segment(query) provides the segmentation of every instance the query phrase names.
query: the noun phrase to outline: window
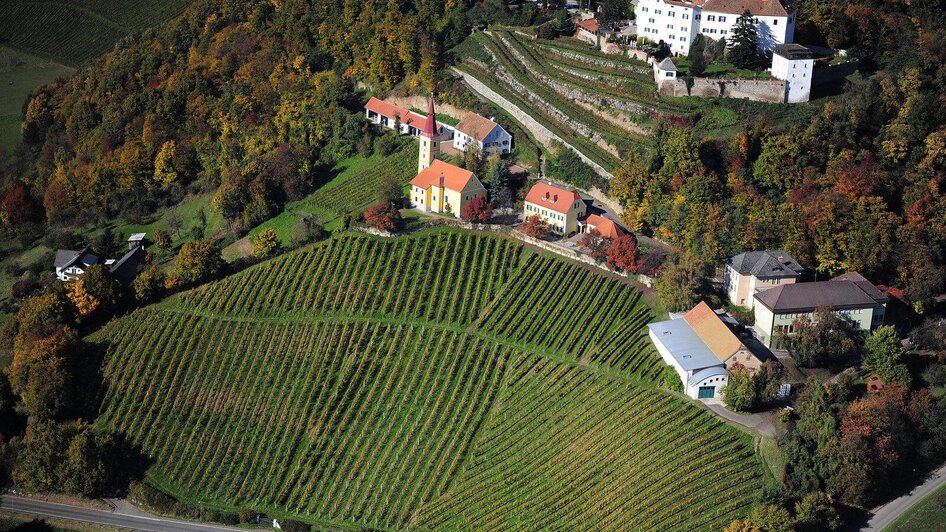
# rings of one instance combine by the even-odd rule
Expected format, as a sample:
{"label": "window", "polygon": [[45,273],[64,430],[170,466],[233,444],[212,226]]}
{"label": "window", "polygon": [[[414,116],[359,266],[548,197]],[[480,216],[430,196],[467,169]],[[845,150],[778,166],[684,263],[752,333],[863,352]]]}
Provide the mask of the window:
{"label": "window", "polygon": [[662,14],[661,13],[661,10],[655,10],[655,14],[658,15]]}
{"label": "window", "polygon": [[686,42],[687,38],[685,37],[681,37],[680,39],[681,41]]}
{"label": "window", "polygon": [[723,29],[725,30],[720,30],[720,33],[724,35],[728,34],[728,30]]}
{"label": "window", "polygon": [[675,17],[675,12],[671,11],[668,13],[669,17]]}
{"label": "window", "polygon": [[726,22],[726,16],[719,16],[719,19],[717,19],[721,22]]}
{"label": "window", "polygon": [[774,19],[773,22],[773,26],[776,26],[778,23],[778,19]]}
{"label": "window", "polygon": [[667,29],[673,29],[673,26],[670,24],[668,24],[667,27]]}
{"label": "window", "polygon": [[647,7],[643,7],[641,8],[642,12],[648,12],[649,10],[649,8]]}
{"label": "window", "polygon": [[701,18],[701,14],[696,14],[694,18],[696,20],[700,20]]}
{"label": "window", "polygon": [[682,15],[682,19],[687,20],[685,19],[689,19],[689,14],[685,13],[683,14]]}
{"label": "window", "polygon": [[649,23],[654,23],[655,21],[655,19],[654,18],[650,18],[649,21]]}
{"label": "window", "polygon": [[708,15],[707,17],[707,21],[713,21],[715,20],[715,16],[713,15]]}

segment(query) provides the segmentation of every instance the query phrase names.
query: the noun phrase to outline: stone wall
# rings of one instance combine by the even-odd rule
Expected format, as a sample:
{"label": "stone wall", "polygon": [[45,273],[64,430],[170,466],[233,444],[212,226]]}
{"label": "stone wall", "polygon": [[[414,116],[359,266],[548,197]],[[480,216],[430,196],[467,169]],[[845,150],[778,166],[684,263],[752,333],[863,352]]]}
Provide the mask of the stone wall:
{"label": "stone wall", "polygon": [[772,103],[783,103],[785,99],[786,82],[781,80],[749,80],[705,78],[679,78],[674,80],[660,80],[658,87],[658,93],[662,96],[682,96],[740,98]]}

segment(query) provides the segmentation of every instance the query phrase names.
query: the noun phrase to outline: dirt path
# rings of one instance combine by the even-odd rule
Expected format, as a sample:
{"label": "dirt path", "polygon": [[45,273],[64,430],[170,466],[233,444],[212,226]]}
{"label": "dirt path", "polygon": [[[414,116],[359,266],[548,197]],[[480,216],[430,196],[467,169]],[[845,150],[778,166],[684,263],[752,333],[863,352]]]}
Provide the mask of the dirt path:
{"label": "dirt path", "polygon": [[471,75],[452,68],[453,72],[461,76],[474,93],[492,102],[505,110],[509,113],[532,134],[535,139],[547,147],[551,147],[552,140],[558,142],[575,151],[582,160],[596,171],[601,176],[611,179],[613,175],[598,164],[587,157],[580,151],[547,128],[517,106],[507,100]]}

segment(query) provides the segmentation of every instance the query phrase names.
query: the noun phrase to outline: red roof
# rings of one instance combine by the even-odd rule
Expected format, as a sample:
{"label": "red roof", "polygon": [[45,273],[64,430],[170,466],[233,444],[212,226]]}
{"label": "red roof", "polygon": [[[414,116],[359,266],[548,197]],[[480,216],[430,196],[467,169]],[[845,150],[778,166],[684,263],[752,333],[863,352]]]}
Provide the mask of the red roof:
{"label": "red roof", "polygon": [[703,4],[703,12],[716,12],[740,15],[747,10],[754,16],[783,17],[787,17],[788,13],[779,0],[706,0]]}
{"label": "red roof", "polygon": [[364,107],[368,110],[390,118],[397,116],[403,121],[408,119],[410,111],[408,110],[375,97],[371,97]]}
{"label": "red roof", "polygon": [[589,18],[591,19],[586,19],[579,22],[577,24],[578,27],[592,33],[597,33],[600,27],[599,22],[593,18]]}
{"label": "red roof", "polygon": [[473,173],[446,162],[439,160],[434,160],[431,166],[422,171],[414,178],[410,182],[411,185],[426,189],[432,186],[439,186],[455,191],[463,191],[473,177]]}
{"label": "red roof", "polygon": [[567,214],[571,208],[573,208],[575,202],[581,199],[578,193],[572,190],[568,190],[543,182],[537,182],[530,190],[525,199],[526,202],[541,206],[560,213]]}
{"label": "red roof", "polygon": [[475,139],[480,142],[484,142],[486,138],[498,125],[493,121],[474,113],[470,113],[465,117],[455,126],[455,130],[463,133]]}
{"label": "red roof", "polygon": [[618,238],[624,235],[625,231],[617,224],[614,221],[596,214],[591,214],[586,219],[585,223],[594,227],[601,236],[612,239]]}
{"label": "red roof", "polygon": [[434,103],[433,96],[431,96],[429,102],[427,114],[422,132],[422,135],[428,138],[434,138],[437,134],[437,128],[434,107]]}

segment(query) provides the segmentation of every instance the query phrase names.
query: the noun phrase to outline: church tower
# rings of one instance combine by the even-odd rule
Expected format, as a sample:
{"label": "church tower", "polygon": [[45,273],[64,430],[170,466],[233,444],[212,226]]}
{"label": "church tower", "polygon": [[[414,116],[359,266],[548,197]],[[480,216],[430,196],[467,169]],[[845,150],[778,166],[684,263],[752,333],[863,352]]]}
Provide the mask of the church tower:
{"label": "church tower", "polygon": [[419,138],[420,144],[419,151],[418,174],[428,168],[439,155],[439,143],[434,139],[437,135],[437,126],[434,105],[433,95],[431,95],[429,102],[426,120],[422,131]]}

